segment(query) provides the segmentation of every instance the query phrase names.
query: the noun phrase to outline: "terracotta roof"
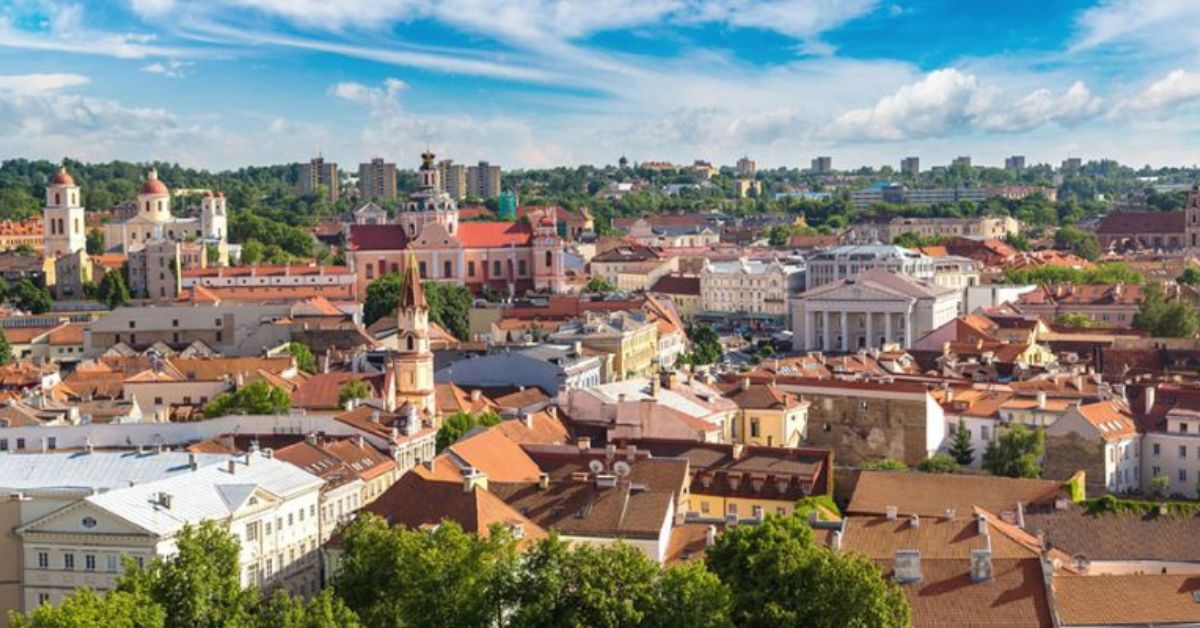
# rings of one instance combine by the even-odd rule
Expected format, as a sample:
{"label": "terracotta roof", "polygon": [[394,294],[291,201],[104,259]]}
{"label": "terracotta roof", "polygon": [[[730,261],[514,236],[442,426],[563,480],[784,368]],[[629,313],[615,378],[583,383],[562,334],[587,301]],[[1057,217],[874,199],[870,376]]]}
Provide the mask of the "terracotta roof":
{"label": "terracotta roof", "polygon": [[446,415],[461,411],[476,414],[489,410],[498,410],[499,408],[495,403],[481,393],[474,398],[475,391],[468,392],[454,383],[435,383],[435,398],[439,412]]}
{"label": "terracotta roof", "polygon": [[321,443],[323,450],[343,463],[355,474],[367,481],[396,469],[396,463],[392,458],[382,453],[364,441],[358,438],[342,438]]}
{"label": "terracotta roof", "polygon": [[801,403],[797,396],[784,392],[776,386],[771,384],[751,384],[744,388],[741,382],[737,382],[727,388],[723,395],[732,400],[742,409],[753,409],[757,410],[772,409],[782,410],[798,407]]}
{"label": "terracotta roof", "polygon": [[1112,512],[1089,514],[1080,506],[1071,504],[1066,509],[1060,510],[1048,507],[1030,509],[1024,514],[1025,528],[1044,537],[1049,546],[1073,556],[1080,555],[1091,561],[1175,561],[1200,562],[1200,515],[1172,515],[1162,516]]}
{"label": "terracotta roof", "polygon": [[146,180],[140,190],[139,194],[147,194],[162,195],[169,194],[169,190],[165,184],[158,179],[156,170],[152,168],[147,174]]}
{"label": "terracotta roof", "polygon": [[741,446],[693,441],[657,439],[640,439],[628,443],[641,450],[650,452],[654,458],[680,458],[689,460],[691,472],[690,489],[693,494],[793,502],[807,496],[830,494],[832,487],[831,480],[832,452],[826,449],[787,447]]}
{"label": "terracotta roof", "polygon": [[65,166],[61,166],[50,182],[53,185],[71,186],[75,185],[74,179],[68,172]]}
{"label": "terracotta roof", "polygon": [[378,396],[378,387],[377,382],[373,381],[382,377],[364,373],[346,372],[316,373],[299,385],[292,395],[293,406],[300,408],[323,409],[340,408],[339,394],[342,388],[351,381],[364,380],[372,392],[372,397]]}
{"label": "terracotta roof", "polygon": [[501,432],[510,440],[519,444],[564,444],[569,441],[570,435],[566,427],[558,416],[556,411],[543,410],[529,415],[528,419],[523,418],[512,420],[505,420],[491,429]]}
{"label": "terracotta roof", "polygon": [[545,394],[540,388],[534,387],[530,387],[523,390],[515,391],[505,395],[499,396],[494,398],[495,403],[502,408],[522,408],[534,404],[550,401],[550,397]]}
{"label": "terracotta roof", "polygon": [[1055,605],[1063,626],[1111,626],[1132,625],[1141,626],[1194,625],[1200,622],[1200,604],[1195,596],[1200,592],[1200,575],[1189,574],[1082,575],[1055,575],[1052,581]]}
{"label": "terracotta roof", "polygon": [[1079,305],[1106,305],[1110,304],[1137,305],[1143,298],[1143,287],[1139,285],[1129,285],[1047,284],[1020,296],[1017,302],[1018,307],[1025,305],[1056,304]]}
{"label": "terracotta roof", "polygon": [[[273,451],[274,457],[288,462],[322,478],[326,483],[322,490],[328,490],[351,482],[357,478],[356,474],[342,461],[324,449],[317,442],[301,441]],[[217,444],[211,447],[215,449],[221,446]]]}
{"label": "terracotta roof", "polygon": [[519,246],[529,246],[532,240],[532,228],[525,222],[464,222],[459,224],[457,237],[463,246],[471,248],[487,248],[504,247],[512,245]]}
{"label": "terracotta roof", "polygon": [[700,277],[673,275],[664,275],[658,279],[651,289],[651,291],[665,294],[676,295],[700,296]]}
{"label": "terracotta roof", "polygon": [[1182,238],[1185,228],[1185,212],[1180,211],[1166,212],[1118,212],[1109,212],[1104,216],[1096,229],[1097,235],[1113,235],[1155,233],[1178,233]]}
{"label": "terracotta roof", "polygon": [[1016,479],[1004,477],[901,472],[862,471],[847,509],[849,514],[884,514],[889,506],[896,506],[900,515],[943,516],[948,508],[954,508],[958,514],[969,513],[977,506],[992,512],[1016,511],[1017,503],[1042,503],[1053,500],[1061,491],[1058,483],[1050,480]]}
{"label": "terracotta roof", "polygon": [[1097,403],[1082,405],[1078,409],[1082,416],[1100,432],[1102,438],[1107,441],[1116,441],[1131,437],[1137,434],[1137,430],[1128,407],[1115,401],[1103,401]]}
{"label": "terracotta roof", "polygon": [[[357,250],[402,250],[407,247],[408,237],[403,227],[395,224],[377,225],[360,225],[356,224],[349,227],[348,249]],[[463,223],[460,227],[461,228],[473,223]]]}
{"label": "terracotta roof", "polygon": [[490,481],[508,482],[537,481],[540,471],[537,465],[516,442],[508,438],[504,431],[492,429],[483,429],[467,435],[448,448],[461,467],[472,467],[487,474]]}
{"label": "terracotta roof", "polygon": [[415,529],[439,524],[445,520],[454,521],[465,530],[485,538],[489,535],[494,524],[519,527],[523,545],[547,537],[545,530],[518,512],[488,490],[478,486],[467,490],[462,482],[440,481],[426,477],[422,467],[418,467],[406,474],[365,509],[386,519],[389,523]]}

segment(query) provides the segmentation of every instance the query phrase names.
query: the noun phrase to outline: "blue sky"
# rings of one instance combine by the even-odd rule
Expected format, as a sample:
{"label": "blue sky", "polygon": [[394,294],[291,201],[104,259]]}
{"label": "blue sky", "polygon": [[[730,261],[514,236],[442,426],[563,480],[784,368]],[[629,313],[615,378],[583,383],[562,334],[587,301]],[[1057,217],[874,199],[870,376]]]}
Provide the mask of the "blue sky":
{"label": "blue sky", "polygon": [[998,164],[1010,153],[1052,163],[1068,156],[1111,157],[1133,164],[1188,165],[1199,163],[1200,77],[1200,3],[1189,0],[1009,0],[1005,2],[832,0],[182,0],[0,0],[0,157],[162,160],[215,168],[302,160],[319,152],[348,166],[378,154],[408,165],[425,146],[464,163],[484,159],[509,167],[614,163],[621,154],[636,160],[732,162],[745,153],[765,165],[805,166],[815,154],[832,154],[837,167],[894,164],[904,155],[918,154],[930,165],[968,154],[978,163]]}

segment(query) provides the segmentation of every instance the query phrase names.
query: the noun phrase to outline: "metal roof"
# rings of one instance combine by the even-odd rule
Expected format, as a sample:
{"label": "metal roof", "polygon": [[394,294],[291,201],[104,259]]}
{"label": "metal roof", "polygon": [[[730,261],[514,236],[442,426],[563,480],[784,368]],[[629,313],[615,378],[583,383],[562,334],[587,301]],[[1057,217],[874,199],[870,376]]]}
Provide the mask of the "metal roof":
{"label": "metal roof", "polygon": [[[153,450],[146,453],[131,451],[95,451],[91,453],[84,451],[33,453],[0,453],[0,490],[12,492],[29,491],[63,491],[96,490],[103,491],[126,487],[131,483],[146,483],[189,472],[189,454],[184,452],[161,452]],[[230,456],[223,454],[195,454],[198,467],[221,464]]]}

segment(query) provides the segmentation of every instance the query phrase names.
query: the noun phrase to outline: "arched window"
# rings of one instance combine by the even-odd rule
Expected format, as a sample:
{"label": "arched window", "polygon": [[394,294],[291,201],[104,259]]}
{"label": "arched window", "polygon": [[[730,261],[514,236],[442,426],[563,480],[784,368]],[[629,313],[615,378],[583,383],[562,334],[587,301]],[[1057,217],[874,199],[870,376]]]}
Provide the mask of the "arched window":
{"label": "arched window", "polygon": [[548,268],[552,266],[552,251],[545,251],[545,264]]}
{"label": "arched window", "polygon": [[61,204],[60,195],[60,193],[56,192],[54,196],[55,199],[54,202],[57,205]]}
{"label": "arched window", "polygon": [[414,339],[411,335],[407,339],[407,349],[412,352],[415,348]]}

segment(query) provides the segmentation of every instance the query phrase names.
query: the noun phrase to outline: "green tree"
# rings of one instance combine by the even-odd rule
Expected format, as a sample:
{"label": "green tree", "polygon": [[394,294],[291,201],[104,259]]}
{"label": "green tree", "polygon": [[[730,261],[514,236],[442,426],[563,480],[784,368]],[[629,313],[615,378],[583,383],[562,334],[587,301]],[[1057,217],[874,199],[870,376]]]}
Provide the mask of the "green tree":
{"label": "green tree", "polygon": [[328,588],[306,601],[299,596],[291,596],[280,589],[260,606],[253,620],[257,628],[360,628],[362,625],[357,616]]}
{"label": "green tree", "polygon": [[1092,326],[1092,320],[1088,315],[1077,312],[1066,312],[1058,315],[1055,319],[1055,324],[1067,327],[1082,329],[1088,328]]}
{"label": "green tree", "polygon": [[470,335],[469,326],[469,312],[474,302],[474,298],[468,288],[452,283],[428,281],[422,283],[429,308],[430,320],[440,325],[458,339],[468,339]]}
{"label": "green tree", "polygon": [[1163,474],[1152,476],[1151,485],[1151,489],[1154,496],[1158,498],[1162,498],[1166,496],[1170,486],[1170,480],[1168,476]]}
{"label": "green tree", "polygon": [[729,626],[729,592],[719,580],[701,564],[663,570],[642,552],[622,543],[611,546],[570,546],[555,537],[540,542],[524,556],[517,571],[512,625],[530,628],[551,628],[561,626],[621,627],[626,626]]}
{"label": "green tree", "polygon": [[384,628],[440,628],[446,626],[484,626],[501,624],[507,600],[513,591],[512,580],[518,558],[515,540],[505,528],[496,526],[485,539],[463,531],[456,523],[447,521],[432,531],[412,530],[390,526],[378,517],[368,515],[357,518],[343,531],[341,545],[342,555],[338,570],[333,576],[333,589],[366,626]]}
{"label": "green tree", "polygon": [[910,612],[906,597],[897,585],[885,579],[879,567],[863,556],[856,554],[839,554],[815,544],[807,524],[795,516],[768,516],[760,525],[735,527],[726,530],[707,552],[707,565],[732,592],[732,620],[736,625],[759,626],[866,627],[905,627],[909,625]]}
{"label": "green tree", "polygon": [[368,286],[364,306],[364,323],[369,326],[381,318],[396,314],[403,281],[402,277],[397,273],[390,273],[372,281]]}
{"label": "green tree", "polygon": [[216,266],[220,260],[220,248],[217,244],[209,242],[205,244],[205,253],[207,264],[210,266]]}
{"label": "green tree", "polygon": [[339,390],[339,405],[344,407],[347,402],[351,400],[359,400],[371,398],[372,394],[371,390],[367,383],[360,379],[357,379],[346,382]]}
{"label": "green tree", "polygon": [[955,429],[953,437],[953,441],[949,450],[949,454],[959,465],[966,466],[970,465],[974,460],[974,449],[972,444],[970,431],[964,421],[960,421]]}
{"label": "green tree", "polygon": [[152,598],[165,613],[167,626],[187,626],[197,628],[217,628],[249,625],[255,593],[240,586],[239,543],[215,521],[209,519],[198,526],[185,525],[177,537],[177,553],[169,558],[157,558],[143,570],[129,568],[119,579],[117,589],[141,599]]}
{"label": "green tree", "polygon": [[685,362],[694,365],[700,365],[713,364],[721,360],[723,353],[719,336],[715,330],[709,325],[697,325],[689,323],[686,331],[692,346],[692,352],[685,357]]}
{"label": "green tree", "polygon": [[53,299],[47,290],[36,285],[27,278],[17,283],[11,295],[18,306],[22,309],[34,314],[41,314],[50,310],[53,305]]}
{"label": "green tree", "polygon": [[1004,241],[1015,250],[1022,251],[1029,251],[1031,246],[1028,238],[1021,234],[1017,233],[1010,233],[1005,236]]}
{"label": "green tree", "polygon": [[1169,337],[1182,338],[1193,337],[1200,328],[1200,315],[1194,305],[1182,299],[1167,300],[1158,284],[1146,285],[1140,311],[1134,316],[1133,327],[1149,332],[1153,337]]}
{"label": "green tree", "polygon": [[85,249],[88,255],[98,255],[105,253],[105,240],[103,232],[98,228],[91,228],[86,232]]}
{"label": "green tree", "polygon": [[259,264],[263,260],[265,247],[261,243],[256,240],[249,240],[242,244],[239,259],[241,266],[251,266]]}
{"label": "green tree", "polygon": [[1176,280],[1180,284],[1190,285],[1194,286],[1200,284],[1200,269],[1194,266],[1190,266],[1186,268]]}
{"label": "green tree", "polygon": [[909,467],[901,461],[891,458],[885,458],[880,460],[875,460],[865,461],[860,464],[860,468],[864,470],[881,471],[907,471]]}
{"label": "green tree", "polygon": [[317,361],[310,347],[300,342],[293,341],[289,343],[289,354],[293,357],[298,369],[307,373],[312,374],[317,372]]}
{"label": "green tree", "polygon": [[477,416],[469,413],[459,411],[445,418],[436,436],[436,448],[440,452],[454,443],[468,432],[478,427],[489,427],[499,424],[502,419],[498,414],[490,411],[482,413]]}
{"label": "green tree", "polygon": [[768,231],[768,245],[776,247],[786,246],[790,241],[794,231],[790,225],[776,224],[771,227]]}
{"label": "green tree", "polygon": [[126,592],[116,591],[101,596],[86,587],[73,592],[56,605],[43,604],[26,614],[10,612],[11,628],[64,628],[99,627],[112,628],[157,628],[165,626],[166,614],[153,600]]}
{"label": "green tree", "polygon": [[0,328],[0,365],[7,365],[13,363],[14,357],[11,346],[4,331]]}
{"label": "green tree", "polygon": [[266,415],[287,413],[291,406],[291,397],[287,391],[269,384],[262,379],[246,385],[232,393],[223,393],[214,398],[204,409],[205,416],[211,418],[232,414]]}
{"label": "green tree", "polygon": [[97,296],[98,300],[107,305],[110,309],[114,309],[129,302],[131,298],[130,292],[125,283],[122,273],[114,271],[105,273],[97,289]]}
{"label": "green tree", "polygon": [[1055,245],[1057,249],[1067,250],[1088,261],[1095,261],[1102,254],[1102,249],[1095,235],[1073,226],[1063,226],[1055,234]]}
{"label": "green tree", "polygon": [[1041,472],[1040,461],[1044,452],[1044,431],[1040,428],[1031,429],[1021,423],[1014,423],[1000,434],[998,438],[990,443],[983,455],[982,464],[985,470],[995,475],[1017,478],[1038,478]]}
{"label": "green tree", "polygon": [[951,474],[960,472],[960,465],[955,458],[947,454],[938,453],[920,462],[916,470],[927,473],[947,473]]}
{"label": "green tree", "polygon": [[602,277],[591,277],[586,284],[583,291],[589,293],[600,293],[604,294],[613,293],[617,291],[616,287]]}

